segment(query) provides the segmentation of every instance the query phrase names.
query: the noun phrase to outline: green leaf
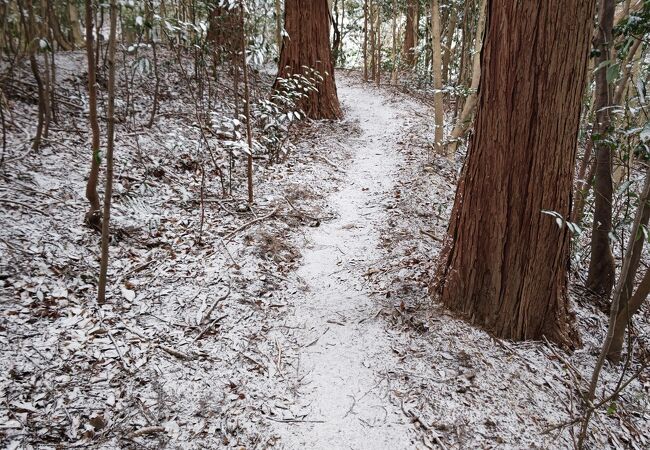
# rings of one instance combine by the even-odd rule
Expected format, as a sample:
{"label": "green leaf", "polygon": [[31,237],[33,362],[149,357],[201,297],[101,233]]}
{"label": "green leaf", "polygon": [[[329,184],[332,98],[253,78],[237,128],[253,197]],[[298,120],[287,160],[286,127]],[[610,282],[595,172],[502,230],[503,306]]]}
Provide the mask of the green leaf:
{"label": "green leaf", "polygon": [[606,76],[607,84],[611,83],[619,78],[620,70],[620,65],[618,63],[610,65],[607,69]]}
{"label": "green leaf", "polygon": [[608,415],[613,415],[617,410],[617,406],[616,402],[612,402],[608,407],[607,412]]}

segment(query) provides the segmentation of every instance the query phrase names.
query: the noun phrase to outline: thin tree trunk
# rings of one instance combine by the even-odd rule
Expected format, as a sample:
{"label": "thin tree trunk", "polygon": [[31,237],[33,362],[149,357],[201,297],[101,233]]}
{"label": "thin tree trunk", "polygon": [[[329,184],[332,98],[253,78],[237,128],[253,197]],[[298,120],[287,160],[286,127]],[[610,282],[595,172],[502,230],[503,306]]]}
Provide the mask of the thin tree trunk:
{"label": "thin tree trunk", "polygon": [[33,150],[39,150],[42,139],[46,134],[47,126],[46,108],[49,101],[47,98],[47,91],[42,79],[36,56],[39,46],[39,40],[37,37],[37,31],[32,0],[25,0],[25,7],[27,11],[27,18],[22,7],[19,7],[21,19],[28,44],[28,49],[30,66],[37,85],[38,97],[38,117],[37,130],[32,145]]}
{"label": "thin tree trunk", "polygon": [[376,11],[375,4],[375,0],[369,0],[369,22],[370,26],[369,30],[370,48],[370,66],[371,78],[373,81],[376,80],[377,71],[376,62],[376,43],[375,20],[375,15]]}
{"label": "thin tree trunk", "polygon": [[91,147],[91,166],[85,191],[86,197],[90,204],[89,210],[86,213],[84,221],[87,225],[98,230],[101,229],[101,223],[100,200],[97,192],[100,164],[100,132],[98,120],[97,103],[96,64],[95,55],[93,45],[94,40],[93,31],[93,25],[94,11],[92,5],[92,0],[85,0],[86,51],[88,75],[89,117],[89,122],[92,136]]}
{"label": "thin tree trunk", "polygon": [[364,13],[364,17],[363,34],[364,34],[363,41],[363,73],[364,81],[367,82],[368,80],[368,0],[364,0],[363,9]]}
{"label": "thin tree trunk", "polygon": [[[448,307],[500,337],[514,340],[547,338],[555,342],[570,343],[575,340],[568,318],[567,285],[570,233],[567,227],[558,227],[553,217],[541,212],[554,211],[565,217],[569,215],[576,147],[591,36],[592,0],[548,0],[543,2],[501,0],[488,2],[486,31],[475,129],[457,191],[449,228],[431,292]],[[521,168],[527,168],[526,176],[521,176]]]}
{"label": "thin tree trunk", "polygon": [[623,310],[619,307],[620,312],[616,319],[612,340],[609,349],[607,357],[612,362],[617,363],[620,361],[624,340],[626,330],[632,317],[637,313],[650,294],[650,269],[646,269],[646,271],[634,294],[629,300]]}
{"label": "thin tree trunk", "polygon": [[432,66],[434,97],[434,108],[435,124],[434,143],[436,153],[442,154],[442,144],[444,132],[444,108],[442,88],[442,67],[441,44],[441,32],[440,21],[439,0],[431,0],[431,32],[432,54]]}
{"label": "thin tree trunk", "polygon": [[376,33],[376,42],[377,40],[376,50],[377,54],[376,61],[377,68],[375,82],[376,80],[376,86],[379,87],[381,83],[381,50],[382,46],[381,33],[381,27],[382,23],[381,16],[381,5],[376,5],[376,14],[377,18]]}
{"label": "thin tree trunk", "polygon": [[457,17],[456,10],[450,5],[449,17],[447,25],[446,33],[445,46],[443,55],[442,60],[442,76],[443,84],[449,84],[449,76],[450,64],[452,57],[452,46],[454,35],[456,29]]}
{"label": "thin tree trunk", "polygon": [[[634,293],[634,284],[640,263],[645,241],[644,234],[639,227],[647,227],[650,219],[650,171],[647,171],[644,187],[640,196],[637,214],[640,218],[639,225],[631,230],[629,248],[631,247],[629,267],[628,272],[622,281],[623,285],[619,294],[618,311],[612,333],[612,339],[606,357],[617,364],[620,359],[626,328],[631,318],[637,311],[647,296],[648,285],[642,281]],[[647,271],[644,280],[649,276]]]}
{"label": "thin tree trunk", "polygon": [[483,39],[487,0],[481,0],[480,9],[474,48],[475,52],[473,57],[472,74],[472,79],[470,87],[470,92],[464,104],[461,114],[454,127],[450,136],[447,151],[447,155],[454,155],[459,141],[465,133],[471,123],[471,117],[475,109],[480,81],[481,73],[481,54],[483,43]]}
{"label": "thin tree trunk", "polygon": [[248,70],[246,55],[246,40],[245,21],[243,0],[240,2],[241,25],[242,29],[241,30],[242,41],[241,45],[242,53],[243,80],[244,84],[244,97],[245,103],[244,108],[246,120],[248,150],[247,161],[247,176],[248,202],[252,204],[254,199],[253,184],[253,153],[252,130],[251,124],[250,101]]}
{"label": "thin tree trunk", "polygon": [[[585,153],[582,158],[576,179],[576,185],[573,196],[574,205],[572,209],[571,221],[577,224],[581,224],[583,218],[586,201],[590,189],[595,168],[595,164],[591,157],[593,150],[593,141],[590,139],[587,143]],[[589,172],[587,172],[587,168],[589,168]]]}
{"label": "thin tree trunk", "polygon": [[62,34],[60,24],[58,20],[51,0],[47,0],[47,12],[51,30],[54,37],[61,49],[65,51],[69,51],[74,49],[74,45],[69,42]]}
{"label": "thin tree trunk", "polygon": [[623,66],[623,73],[616,87],[613,105],[621,105],[630,80],[631,79],[632,69],[634,65],[634,59],[640,49],[640,45],[642,42],[642,38],[637,38],[632,46],[629,50],[629,52]]}
{"label": "thin tree trunk", "polygon": [[278,58],[281,52],[283,39],[282,36],[282,17],[281,0],[275,0],[275,32],[276,42],[278,49]]}
{"label": "thin tree trunk", "polygon": [[[466,63],[466,52],[467,42],[469,38],[469,22],[468,18],[469,10],[469,0],[465,0],[463,15],[463,25],[461,31],[461,41],[460,58],[458,75],[455,83],[457,87],[461,85],[463,81],[462,76]],[[457,95],[454,105],[453,121],[457,121],[459,107],[461,103],[461,98]]]}
{"label": "thin tree trunk", "polygon": [[601,0],[596,47],[600,52],[596,62],[597,66],[596,79],[596,99],[595,103],[596,119],[592,133],[592,139],[597,139],[594,144],[596,152],[596,167],[594,187],[595,199],[595,205],[591,244],[591,256],[587,281],[587,288],[598,294],[609,298],[615,281],[615,263],[610,244],[610,235],[612,231],[612,210],[613,192],[612,169],[612,152],[610,143],[606,139],[611,127],[612,90],[607,79],[607,64],[611,57],[612,35],[615,7],[615,0]]}
{"label": "thin tree trunk", "polygon": [[[625,254],[619,280],[618,280],[612,301],[609,319],[607,335],[603,344],[590,381],[589,390],[585,396],[585,400],[587,411],[583,420],[578,440],[578,448],[582,450],[587,433],[589,423],[593,410],[592,406],[600,374],[614,337],[617,319],[619,314],[620,300],[626,290],[626,285],[630,274],[630,270],[634,262],[634,255],[637,239],[647,202],[650,197],[650,173],[646,173],[646,177],[640,204],[636,214],[632,228],[632,238],[628,244]],[[609,13],[604,7],[600,12]]]}
{"label": "thin tree trunk", "polygon": [[110,27],[108,47],[108,92],[107,125],[106,178],[102,228],[100,273],[98,287],[98,304],[105,304],[106,292],[108,261],[109,257],[110,225],[110,213],[112,196],[113,178],[113,167],[114,163],[113,159],[115,127],[115,87],[116,69],[115,64],[116,42],[117,14],[117,0],[110,0]]}
{"label": "thin tree trunk", "polygon": [[397,39],[397,19],[398,9],[397,0],[393,0],[392,9],[392,65],[393,65],[391,77],[391,84],[396,85],[397,83],[398,66]]}

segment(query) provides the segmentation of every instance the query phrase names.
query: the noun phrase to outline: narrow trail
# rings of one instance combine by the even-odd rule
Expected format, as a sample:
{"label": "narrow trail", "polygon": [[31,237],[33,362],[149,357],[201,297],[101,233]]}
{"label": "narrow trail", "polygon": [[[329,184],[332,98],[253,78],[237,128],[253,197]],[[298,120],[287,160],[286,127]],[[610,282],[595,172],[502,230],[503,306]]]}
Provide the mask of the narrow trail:
{"label": "narrow trail", "polygon": [[346,79],[339,83],[339,97],[346,110],[348,118],[359,121],[362,135],[352,141],[352,158],[345,167],[347,178],[341,189],[330,197],[329,202],[339,217],[324,224],[307,237],[309,246],[303,251],[304,262],[297,274],[309,286],[305,295],[296,305],[294,321],[309,335],[299,353],[299,378],[303,378],[297,396],[298,400],[309,412],[304,421],[278,425],[278,433],[285,448],[334,449],[388,449],[411,448],[411,430],[397,400],[389,395],[391,370],[397,364],[390,346],[390,339],[378,315],[381,305],[372,296],[371,289],[363,275],[381,256],[379,237],[375,224],[384,218],[385,205],[393,186],[399,154],[395,150],[404,122],[404,114],[376,90],[353,85]]}

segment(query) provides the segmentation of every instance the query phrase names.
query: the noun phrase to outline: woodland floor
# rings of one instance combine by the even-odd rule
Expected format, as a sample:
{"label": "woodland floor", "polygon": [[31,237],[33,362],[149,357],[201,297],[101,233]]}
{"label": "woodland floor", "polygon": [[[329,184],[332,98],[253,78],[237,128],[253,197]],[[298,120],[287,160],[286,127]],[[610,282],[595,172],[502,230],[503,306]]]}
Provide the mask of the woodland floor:
{"label": "woodland floor", "polygon": [[[209,171],[204,189],[205,217],[201,227],[201,159],[190,107],[171,78],[157,123],[151,131],[125,125],[118,135],[117,186],[108,303],[100,308],[93,302],[100,236],[83,226],[87,134],[83,114],[55,128],[40,154],[30,154],[25,142],[33,130],[35,106],[25,99],[15,98],[16,111],[0,180],[0,444],[8,448],[321,448],[325,449],[470,448],[571,448],[572,426],[547,431],[577,415],[579,393],[594,362],[607,317],[589,303],[572,302],[584,345],[570,353],[543,342],[514,343],[498,340],[454,318],[428,299],[427,284],[447,223],[460,161],[429,160],[433,117],[426,103],[389,88],[375,88],[341,72],[337,80],[346,119],[302,126],[291,136],[296,147],[285,164],[256,166],[257,199],[252,212],[245,209],[241,188],[232,198],[222,199],[218,179]],[[594,448],[647,448],[650,443],[650,380],[642,377],[630,384],[615,407],[596,415],[591,437]],[[73,53],[60,78],[84,90],[75,75],[84,55]],[[609,391],[617,384],[620,368],[606,367],[603,377]],[[638,369],[633,361],[624,377]],[[648,326],[638,332],[648,341]],[[146,117],[145,100],[137,109]],[[240,230],[243,225],[270,216]]]}

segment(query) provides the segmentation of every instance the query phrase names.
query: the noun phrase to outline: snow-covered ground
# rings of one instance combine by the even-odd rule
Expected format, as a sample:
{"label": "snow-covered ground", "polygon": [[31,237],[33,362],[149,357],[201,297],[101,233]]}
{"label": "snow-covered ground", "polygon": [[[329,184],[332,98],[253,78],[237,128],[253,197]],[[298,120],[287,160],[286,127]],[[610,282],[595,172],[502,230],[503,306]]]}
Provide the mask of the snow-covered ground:
{"label": "snow-covered ground", "polygon": [[[363,84],[356,75],[338,75],[339,95],[347,116],[342,122],[321,122],[299,127],[292,135],[296,148],[286,164],[270,165],[256,160],[256,202],[252,211],[245,208],[242,164],[237,165],[234,197],[221,198],[221,184],[199,142],[190,99],[179,78],[165,77],[160,113],[152,130],[141,127],[150,107],[151,87],[144,83],[135,97],[137,123],[120,123],[117,144],[117,173],[108,303],[98,308],[94,300],[100,236],[83,226],[84,180],[89,164],[87,123],[84,115],[83,54],[66,54],[58,76],[67,102],[80,105],[59,122],[38,154],[26,146],[34,128],[35,104],[13,97],[9,147],[0,174],[0,345],[0,441],[5,447],[182,448],[570,448],[572,427],[549,430],[579,414],[578,388],[584,388],[605,328],[605,315],[590,305],[574,304],[584,346],[570,353],[541,342],[514,343],[497,340],[450,315],[430,301],[425,288],[445,230],[459,164],[431,156],[432,115],[427,106],[400,93]],[[650,430],[648,373],[630,384],[614,408],[602,408],[591,426],[593,447],[647,448]],[[609,393],[616,384],[621,368],[607,367],[603,376]],[[271,80],[262,76],[255,89],[263,95]],[[638,369],[637,361],[627,369],[626,378]],[[227,97],[216,107],[227,108]]]}

